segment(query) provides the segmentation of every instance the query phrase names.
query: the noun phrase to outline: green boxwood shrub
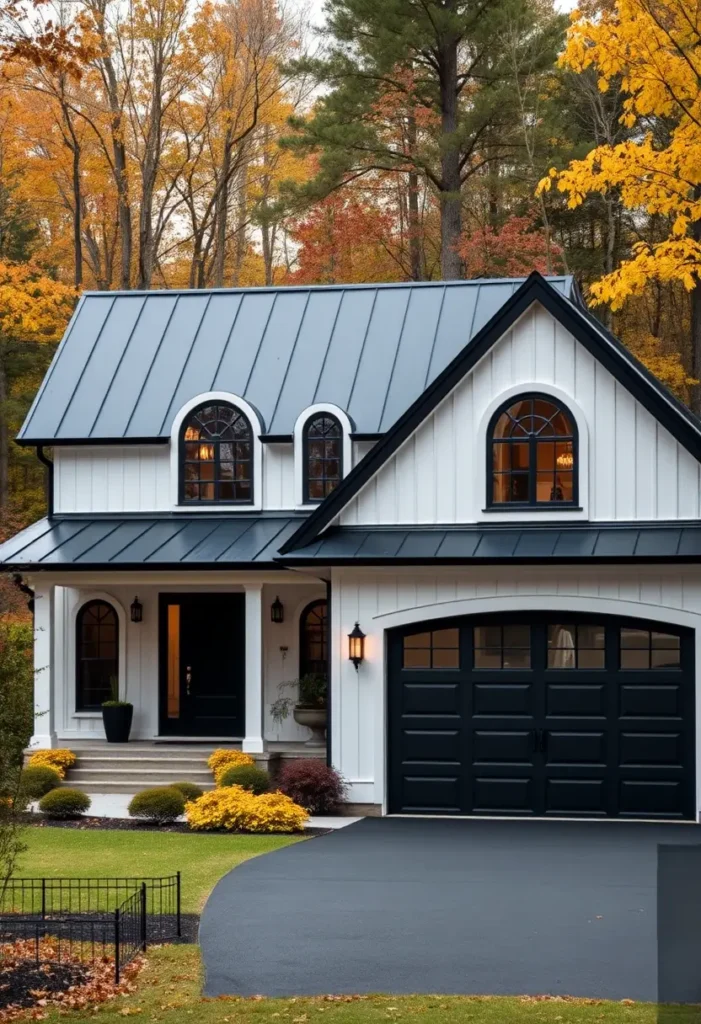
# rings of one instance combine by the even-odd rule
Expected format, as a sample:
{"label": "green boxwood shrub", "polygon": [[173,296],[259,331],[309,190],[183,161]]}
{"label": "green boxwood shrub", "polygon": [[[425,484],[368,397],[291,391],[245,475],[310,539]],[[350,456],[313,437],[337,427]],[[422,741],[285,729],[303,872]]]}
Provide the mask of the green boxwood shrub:
{"label": "green boxwood shrub", "polygon": [[184,813],[186,799],[177,788],[164,786],[149,789],[136,794],[132,799],[128,808],[129,816],[145,819],[161,824],[173,822]]}
{"label": "green boxwood shrub", "polygon": [[231,767],[224,772],[220,780],[220,787],[237,785],[257,795],[267,792],[270,786],[270,777],[268,772],[254,765],[241,765]]}
{"label": "green boxwood shrub", "polygon": [[39,802],[39,810],[48,817],[60,819],[78,817],[87,811],[91,805],[91,800],[89,796],[78,789],[67,787],[61,787],[52,790],[45,794]]}
{"label": "green boxwood shrub", "polygon": [[201,787],[189,781],[186,780],[172,783],[170,787],[177,790],[182,794],[186,801],[195,800],[202,796],[204,791]]}
{"label": "green boxwood shrub", "polygon": [[23,769],[20,779],[20,795],[25,801],[38,800],[61,785],[61,776],[57,770],[48,766],[30,766]]}

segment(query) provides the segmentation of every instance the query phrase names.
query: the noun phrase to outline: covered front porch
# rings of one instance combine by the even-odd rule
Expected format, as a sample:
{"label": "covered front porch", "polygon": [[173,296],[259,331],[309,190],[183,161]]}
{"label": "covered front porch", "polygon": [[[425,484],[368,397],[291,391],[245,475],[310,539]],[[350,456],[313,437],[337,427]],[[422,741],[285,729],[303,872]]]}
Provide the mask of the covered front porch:
{"label": "covered front porch", "polygon": [[162,746],[235,745],[254,755],[302,750],[318,754],[325,751],[304,746],[312,735],[290,715],[282,722],[273,718],[270,705],[282,694],[294,697],[295,687],[280,689],[282,683],[293,682],[308,672],[328,674],[327,592],[325,581],[312,575],[282,571],[235,572],[226,570],[162,572],[45,572],[27,577],[35,593],[35,725],[32,747],[98,747],[105,742],[100,703],[111,698],[130,702],[134,708],[130,744]]}

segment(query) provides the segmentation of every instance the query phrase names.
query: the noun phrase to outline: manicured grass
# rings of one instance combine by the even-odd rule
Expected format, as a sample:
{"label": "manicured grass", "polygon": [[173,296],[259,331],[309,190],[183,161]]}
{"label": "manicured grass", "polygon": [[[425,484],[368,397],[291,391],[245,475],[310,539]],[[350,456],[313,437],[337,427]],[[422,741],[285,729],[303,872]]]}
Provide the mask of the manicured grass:
{"label": "manicured grass", "polygon": [[27,852],[22,855],[18,876],[110,877],[170,875],[180,869],[182,876],[182,910],[186,913],[199,913],[216,881],[231,869],[249,858],[277,849],[301,840],[291,836],[216,835],[155,832],[84,830],[57,828],[29,828],[26,833]]}
{"label": "manicured grass", "polygon": [[327,1024],[383,1024],[388,1020],[427,1024],[574,1024],[656,1024],[663,1019],[666,1024],[691,1024],[698,1021],[699,1009],[670,1008],[668,1016],[658,1017],[658,1008],[650,1004],[629,1004],[588,1000],[537,1000],[525,998],[419,996],[374,996],[335,1001],[325,998],[303,999],[227,999],[205,1000],[200,997],[200,965],[197,946],[155,947],[147,953],[147,965],[137,980],[137,992],[98,1007],[96,1012],[48,1012],[46,1020],[64,1024],[96,1018],[104,1024],[117,1024],[133,1014],[145,1022],[204,1024],[312,1024],[317,1021]]}

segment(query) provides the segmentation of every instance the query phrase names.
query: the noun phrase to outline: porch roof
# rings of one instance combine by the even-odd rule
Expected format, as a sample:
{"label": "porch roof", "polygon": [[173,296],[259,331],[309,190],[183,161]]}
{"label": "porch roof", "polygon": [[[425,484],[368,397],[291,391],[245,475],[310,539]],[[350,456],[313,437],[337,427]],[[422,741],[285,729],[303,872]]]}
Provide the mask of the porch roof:
{"label": "porch roof", "polygon": [[676,524],[648,522],[626,523],[547,523],[522,526],[505,523],[448,527],[333,527],[307,546],[292,550],[281,558],[288,565],[472,564],[524,563],[557,564],[584,562],[612,563],[631,562],[701,562],[701,521],[687,521]]}
{"label": "porch roof", "polygon": [[174,567],[226,569],[280,567],[275,561],[280,545],[299,527],[300,516],[259,513],[222,516],[198,515],[172,515],[156,516],[130,515],[80,516],[45,518],[0,545],[0,567],[17,570],[69,568],[75,570],[93,570],[97,568],[125,570]]}

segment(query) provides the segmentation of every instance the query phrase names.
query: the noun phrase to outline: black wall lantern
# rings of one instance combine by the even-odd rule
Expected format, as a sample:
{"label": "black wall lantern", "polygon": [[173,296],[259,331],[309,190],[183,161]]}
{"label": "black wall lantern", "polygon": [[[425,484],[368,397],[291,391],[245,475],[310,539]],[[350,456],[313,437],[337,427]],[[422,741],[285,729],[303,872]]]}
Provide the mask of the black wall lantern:
{"label": "black wall lantern", "polygon": [[364,659],[364,648],[365,634],[361,629],[358,622],[356,622],[353,631],[348,635],[349,645],[349,660],[352,661],[357,672],[360,664]]}
{"label": "black wall lantern", "polygon": [[278,595],[271,606],[271,622],[279,624],[284,622],[284,607]]}
{"label": "black wall lantern", "polygon": [[143,614],[143,606],[136,596],[130,607],[131,619],[132,623],[138,623],[142,622]]}

